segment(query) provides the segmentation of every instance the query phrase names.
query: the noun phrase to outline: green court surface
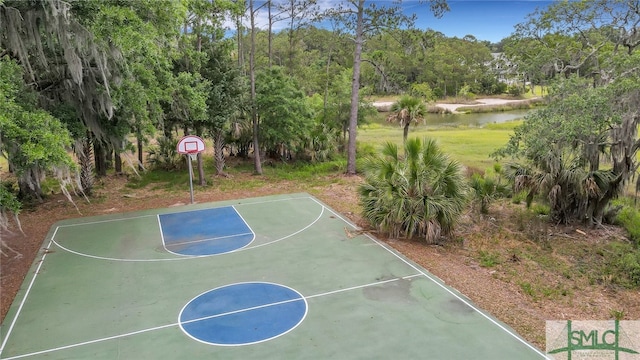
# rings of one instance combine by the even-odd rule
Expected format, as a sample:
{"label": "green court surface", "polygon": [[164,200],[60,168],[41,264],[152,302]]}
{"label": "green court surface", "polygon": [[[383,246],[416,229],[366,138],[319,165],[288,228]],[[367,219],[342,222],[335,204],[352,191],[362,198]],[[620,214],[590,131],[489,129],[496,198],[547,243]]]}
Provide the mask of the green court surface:
{"label": "green court surface", "polygon": [[1,327],[0,359],[434,359],[545,359],[544,354],[521,338],[513,330],[480,309],[455,290],[386,245],[368,235],[346,236],[355,227],[337,212],[307,194],[290,194],[69,220],[54,225]]}

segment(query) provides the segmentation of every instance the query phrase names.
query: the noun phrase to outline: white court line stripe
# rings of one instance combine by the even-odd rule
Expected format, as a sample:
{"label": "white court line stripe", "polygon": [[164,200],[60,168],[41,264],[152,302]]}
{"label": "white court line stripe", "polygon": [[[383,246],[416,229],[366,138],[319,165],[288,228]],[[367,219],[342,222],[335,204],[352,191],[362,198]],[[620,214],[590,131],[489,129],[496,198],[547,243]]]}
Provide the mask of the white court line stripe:
{"label": "white court line stripe", "polygon": [[[164,239],[159,217],[161,214],[145,215],[120,219],[113,219],[76,224],[58,225],[55,229],[48,246],[50,248],[53,243],[60,248],[70,253],[81,256],[101,260],[129,262],[145,262],[168,261],[173,261],[206,257],[211,255],[196,256],[160,259],[122,259],[96,256],[78,252],[67,248],[55,241],[55,237],[60,228],[111,222],[150,217],[155,216],[157,219],[163,244],[164,244]],[[0,358],[20,314],[37,276],[44,262],[47,253],[45,252],[42,257],[34,275],[28,287],[17,311],[7,332],[0,348]],[[319,221],[323,214],[325,209],[324,205],[320,204],[321,208],[320,214],[313,222],[302,229],[279,239],[253,247],[238,249],[237,251],[255,248],[274,243],[288,238],[298,234],[306,230]],[[247,205],[306,199],[316,200],[309,196],[301,197],[265,201],[249,202],[235,205]],[[234,209],[246,223],[245,219],[238,212],[234,205]],[[23,357],[32,355],[22,355],[24,356],[14,357],[11,359]]]}
{"label": "white court line stripe", "polygon": [[372,286],[376,286],[396,281],[403,280],[420,276],[425,276],[421,273],[417,273],[419,274],[408,275],[401,277],[380,281],[373,283],[362,285],[350,287],[348,288],[335,290],[319,294],[307,296],[306,299],[308,299],[335,294],[347,291],[359,289],[368,287]]}
{"label": "white court line stripe", "polygon": [[[249,308],[236,310],[225,313],[189,320],[181,323],[191,323],[227,315],[236,314],[245,311],[249,311],[274,305],[284,304],[290,302],[310,299],[344,292],[387,283],[425,275],[421,273],[401,277],[347,288],[308,296],[261,305]],[[131,336],[158,330],[179,326],[181,322],[177,322],[150,328],[134,331],[118,335],[68,345],[36,352],[19,355],[3,359],[1,360],[11,360],[24,358],[32,356],[45,354],[77,347],[94,344],[102,342]]]}
{"label": "white court line stripe", "polygon": [[164,234],[160,218],[160,214],[158,214],[156,215],[158,227],[160,235],[160,238],[162,242],[164,248],[167,250],[166,248]]}
{"label": "white court line stripe", "polygon": [[[298,295],[299,297],[295,299],[285,300],[278,302],[269,304],[257,305],[257,307],[241,309],[223,314],[226,315],[262,308],[265,308],[269,306],[287,303],[295,301],[302,300],[305,307],[303,316],[298,321],[295,325],[287,330],[274,336],[255,341],[238,343],[237,344],[215,343],[206,341],[194,336],[181,324],[196,322],[201,320],[205,320],[209,318],[219,317],[221,314],[220,314],[206,318],[199,318],[190,320],[187,322],[181,322],[180,327],[187,336],[196,341],[210,345],[237,347],[238,346],[250,345],[265,342],[284,335],[292,331],[299,326],[306,317],[308,313],[308,304],[305,297],[295,289],[281,284],[266,282],[258,282],[262,284],[268,284],[286,288]],[[238,282],[240,283],[231,284],[213,289],[196,296],[194,299],[213,291],[232,285],[236,285],[254,283],[256,282]],[[186,308],[192,303],[193,299],[183,307],[179,314],[178,319],[180,319]]]}
{"label": "white court line stripe", "polygon": [[[312,222],[303,228],[295,232],[281,238],[274,240],[273,241],[261,244],[248,248],[246,249],[253,249],[272,244],[286,239],[294,236],[310,228],[311,227],[321,219],[324,213],[325,208],[326,207],[322,206],[321,211],[317,218]],[[236,251],[243,250],[245,249],[240,249]]]}
{"label": "white court line stripe", "polygon": [[252,235],[254,233],[252,232],[248,233],[243,233],[225,236],[208,238],[196,240],[187,241],[179,242],[175,242],[166,244],[167,247],[177,246],[196,243],[203,242],[212,241],[231,238],[248,235]]}
{"label": "white court line stripe", "polygon": [[421,274],[414,274],[406,276],[390,279],[368,284],[355,286],[351,287],[327,292],[298,298],[269,303],[222,313],[194,319],[179,323],[187,324],[216,318],[240,313],[273,306],[304,300],[325,296],[368,287],[372,286],[376,286],[387,283],[425,275]]}
{"label": "white court line stripe", "polygon": [[158,215],[152,214],[148,215],[143,215],[123,218],[117,219],[113,219],[99,220],[87,222],[78,223],[74,224],[65,224],[56,226],[59,228],[69,227],[73,227],[87,225],[91,225],[105,223],[121,221],[134,220],[134,219],[147,218],[156,216]]}
{"label": "white court line stripe", "polygon": [[[458,299],[487,319],[491,322],[526,346],[533,350],[545,359],[547,359],[546,355],[538,349],[533,346],[516,334],[476,307],[467,300],[454,292],[439,281],[437,281],[431,276],[415,265],[409,262],[394,251],[371,236],[365,233],[365,236],[414,269],[419,272]],[[361,230],[360,228],[334,211],[330,208],[326,208],[331,212],[350,226],[357,230]],[[324,207],[324,205],[312,197],[311,199]]]}
{"label": "white court line stripe", "polygon": [[[5,337],[0,348],[0,357],[5,347],[14,327],[20,314],[28,296],[35,282],[37,276],[44,262],[47,252],[45,251],[36,269],[32,279],[30,283],[14,316],[10,326],[6,333]],[[49,243],[48,248],[50,248],[54,237],[57,231],[57,227]]]}
{"label": "white court line stripe", "polygon": [[102,260],[121,262],[151,262],[174,261],[178,261],[190,259],[202,258],[207,257],[213,255],[209,255],[189,256],[184,255],[181,257],[168,258],[158,259],[128,259],[99,256],[82,253],[65,247],[61,245],[55,241],[52,242],[61,249],[67,252],[80,256],[93,259]]}
{"label": "white court line stripe", "polygon": [[182,322],[176,324],[189,324],[193,323],[217,318],[251,311],[270,307],[289,303],[299,301],[303,301],[307,298],[303,297],[292,299],[287,300],[283,300],[276,302],[259,305],[227,312],[222,313],[189,320]]}
{"label": "white court line stripe", "polygon": [[69,349],[86,345],[88,345],[106,341],[130,336],[163,329],[179,325],[176,323],[145,329],[131,332],[127,333],[99,339],[92,340],[74,344],[59,347],[26,354],[19,355],[7,358],[1,360],[10,360],[24,358],[37,355],[45,354],[57,351]]}
{"label": "white court line stripe", "polygon": [[[180,257],[159,259],[130,259],[116,258],[87,254],[72,250],[63,246],[54,240],[53,243],[58,247],[63,250],[76,255],[99,260],[103,260],[121,262],[151,262],[174,261],[178,261],[203,258],[228,254],[241,251],[249,250],[272,244],[286,239],[296,235],[306,230],[319,221],[324,213],[324,206],[320,206],[321,211],[317,218],[303,228],[293,233],[275,240],[255,246],[245,247],[232,251],[223,253],[206,255],[200,255],[196,256],[190,255],[176,254]],[[277,200],[279,201],[305,199],[313,199],[310,197],[305,198],[285,199]],[[166,249],[164,239],[162,239],[163,247],[165,247],[166,253],[175,254]],[[161,238],[163,236],[161,230]],[[267,201],[262,203],[268,203]]]}
{"label": "white court line stripe", "polygon": [[[92,221],[73,224],[68,224],[58,225],[57,227],[61,228],[66,227],[71,227],[104,223],[120,221],[125,221],[135,219],[151,217],[168,214],[174,214],[178,213],[195,211],[213,209],[211,208],[203,208],[201,209],[196,209],[174,212],[158,214],[153,214],[130,217],[115,219],[109,219]],[[246,202],[232,205],[223,205],[218,207],[227,207],[240,206],[278,202],[295,200],[306,199],[313,199],[309,196],[304,197],[300,197],[281,199],[250,202]],[[148,210],[142,210],[145,211],[151,211],[152,209]],[[102,216],[108,216],[107,214]],[[99,215],[95,217],[99,217]]]}
{"label": "white court line stripe", "polygon": [[302,196],[300,197],[288,198],[280,199],[268,200],[249,202],[245,202],[232,205],[234,206],[243,206],[248,205],[265,204],[270,203],[287,201],[298,200],[311,199],[311,196]]}
{"label": "white court line stripe", "polygon": [[237,250],[240,250],[245,248],[255,241],[256,237],[255,231],[253,230],[249,224],[244,218],[238,211],[235,206],[231,206],[231,207],[235,212],[239,218],[243,221],[246,226],[253,235],[253,237],[250,242],[243,247],[239,249],[235,249]]}

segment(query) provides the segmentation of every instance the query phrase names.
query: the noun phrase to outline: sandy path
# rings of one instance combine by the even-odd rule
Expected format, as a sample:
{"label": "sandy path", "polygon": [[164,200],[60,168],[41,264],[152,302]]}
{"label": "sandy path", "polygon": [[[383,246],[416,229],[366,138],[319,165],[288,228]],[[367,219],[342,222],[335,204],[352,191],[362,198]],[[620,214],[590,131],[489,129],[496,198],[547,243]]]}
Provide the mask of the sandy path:
{"label": "sandy path", "polygon": [[[523,100],[495,99],[497,98],[484,98],[482,99],[476,99],[473,104],[447,103],[438,103],[434,105],[436,106],[449,111],[455,114],[458,108],[466,106],[496,105],[500,105],[514,103],[529,101],[529,99]],[[395,102],[374,102],[373,105],[375,107],[380,111],[389,111],[390,107]]]}
{"label": "sandy path", "polygon": [[512,100],[504,99],[486,98],[484,99],[476,99],[474,104],[466,104],[444,103],[437,103],[436,106],[445,109],[449,110],[454,113],[460,107],[466,106],[487,105],[499,105],[529,101],[527,100]]}

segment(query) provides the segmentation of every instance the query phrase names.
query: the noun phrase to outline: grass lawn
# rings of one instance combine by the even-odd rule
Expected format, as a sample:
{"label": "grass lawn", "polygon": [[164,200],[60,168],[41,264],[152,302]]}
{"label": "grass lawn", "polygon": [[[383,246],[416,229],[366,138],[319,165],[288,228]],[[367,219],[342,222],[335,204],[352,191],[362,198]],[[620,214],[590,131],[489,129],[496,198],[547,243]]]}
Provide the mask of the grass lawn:
{"label": "grass lawn", "polygon": [[[481,128],[460,127],[456,128],[443,128],[435,129],[427,127],[411,127],[408,137],[427,137],[436,139],[444,152],[467,167],[482,170],[492,167],[494,161],[489,156],[492,152],[506,144],[515,127],[521,124],[521,120],[499,124],[490,124]],[[358,141],[362,144],[372,145],[377,151],[387,140],[402,145],[402,128],[372,124],[360,128],[358,134]]]}

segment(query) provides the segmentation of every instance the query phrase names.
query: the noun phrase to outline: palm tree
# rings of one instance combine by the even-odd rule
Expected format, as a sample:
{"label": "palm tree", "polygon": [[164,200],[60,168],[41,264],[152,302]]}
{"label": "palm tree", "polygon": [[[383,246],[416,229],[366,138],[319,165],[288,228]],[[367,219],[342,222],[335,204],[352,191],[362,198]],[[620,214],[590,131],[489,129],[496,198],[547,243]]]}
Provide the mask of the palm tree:
{"label": "palm tree", "polygon": [[420,121],[424,120],[424,116],[427,111],[426,105],[418,98],[410,96],[404,96],[392,105],[391,110],[392,113],[387,117],[387,122],[398,122],[403,128],[403,141],[406,142],[408,137],[409,127],[411,123],[417,123]]}
{"label": "palm tree", "polygon": [[404,155],[400,155],[398,146],[390,142],[386,143],[380,156],[369,158],[365,165],[365,181],[358,189],[364,217],[380,231],[396,238],[402,236],[409,238],[413,236],[424,237],[429,244],[435,242],[443,235],[449,234],[464,208],[467,198],[467,186],[459,164],[449,159],[439,148],[434,140],[413,138],[404,143]]}

